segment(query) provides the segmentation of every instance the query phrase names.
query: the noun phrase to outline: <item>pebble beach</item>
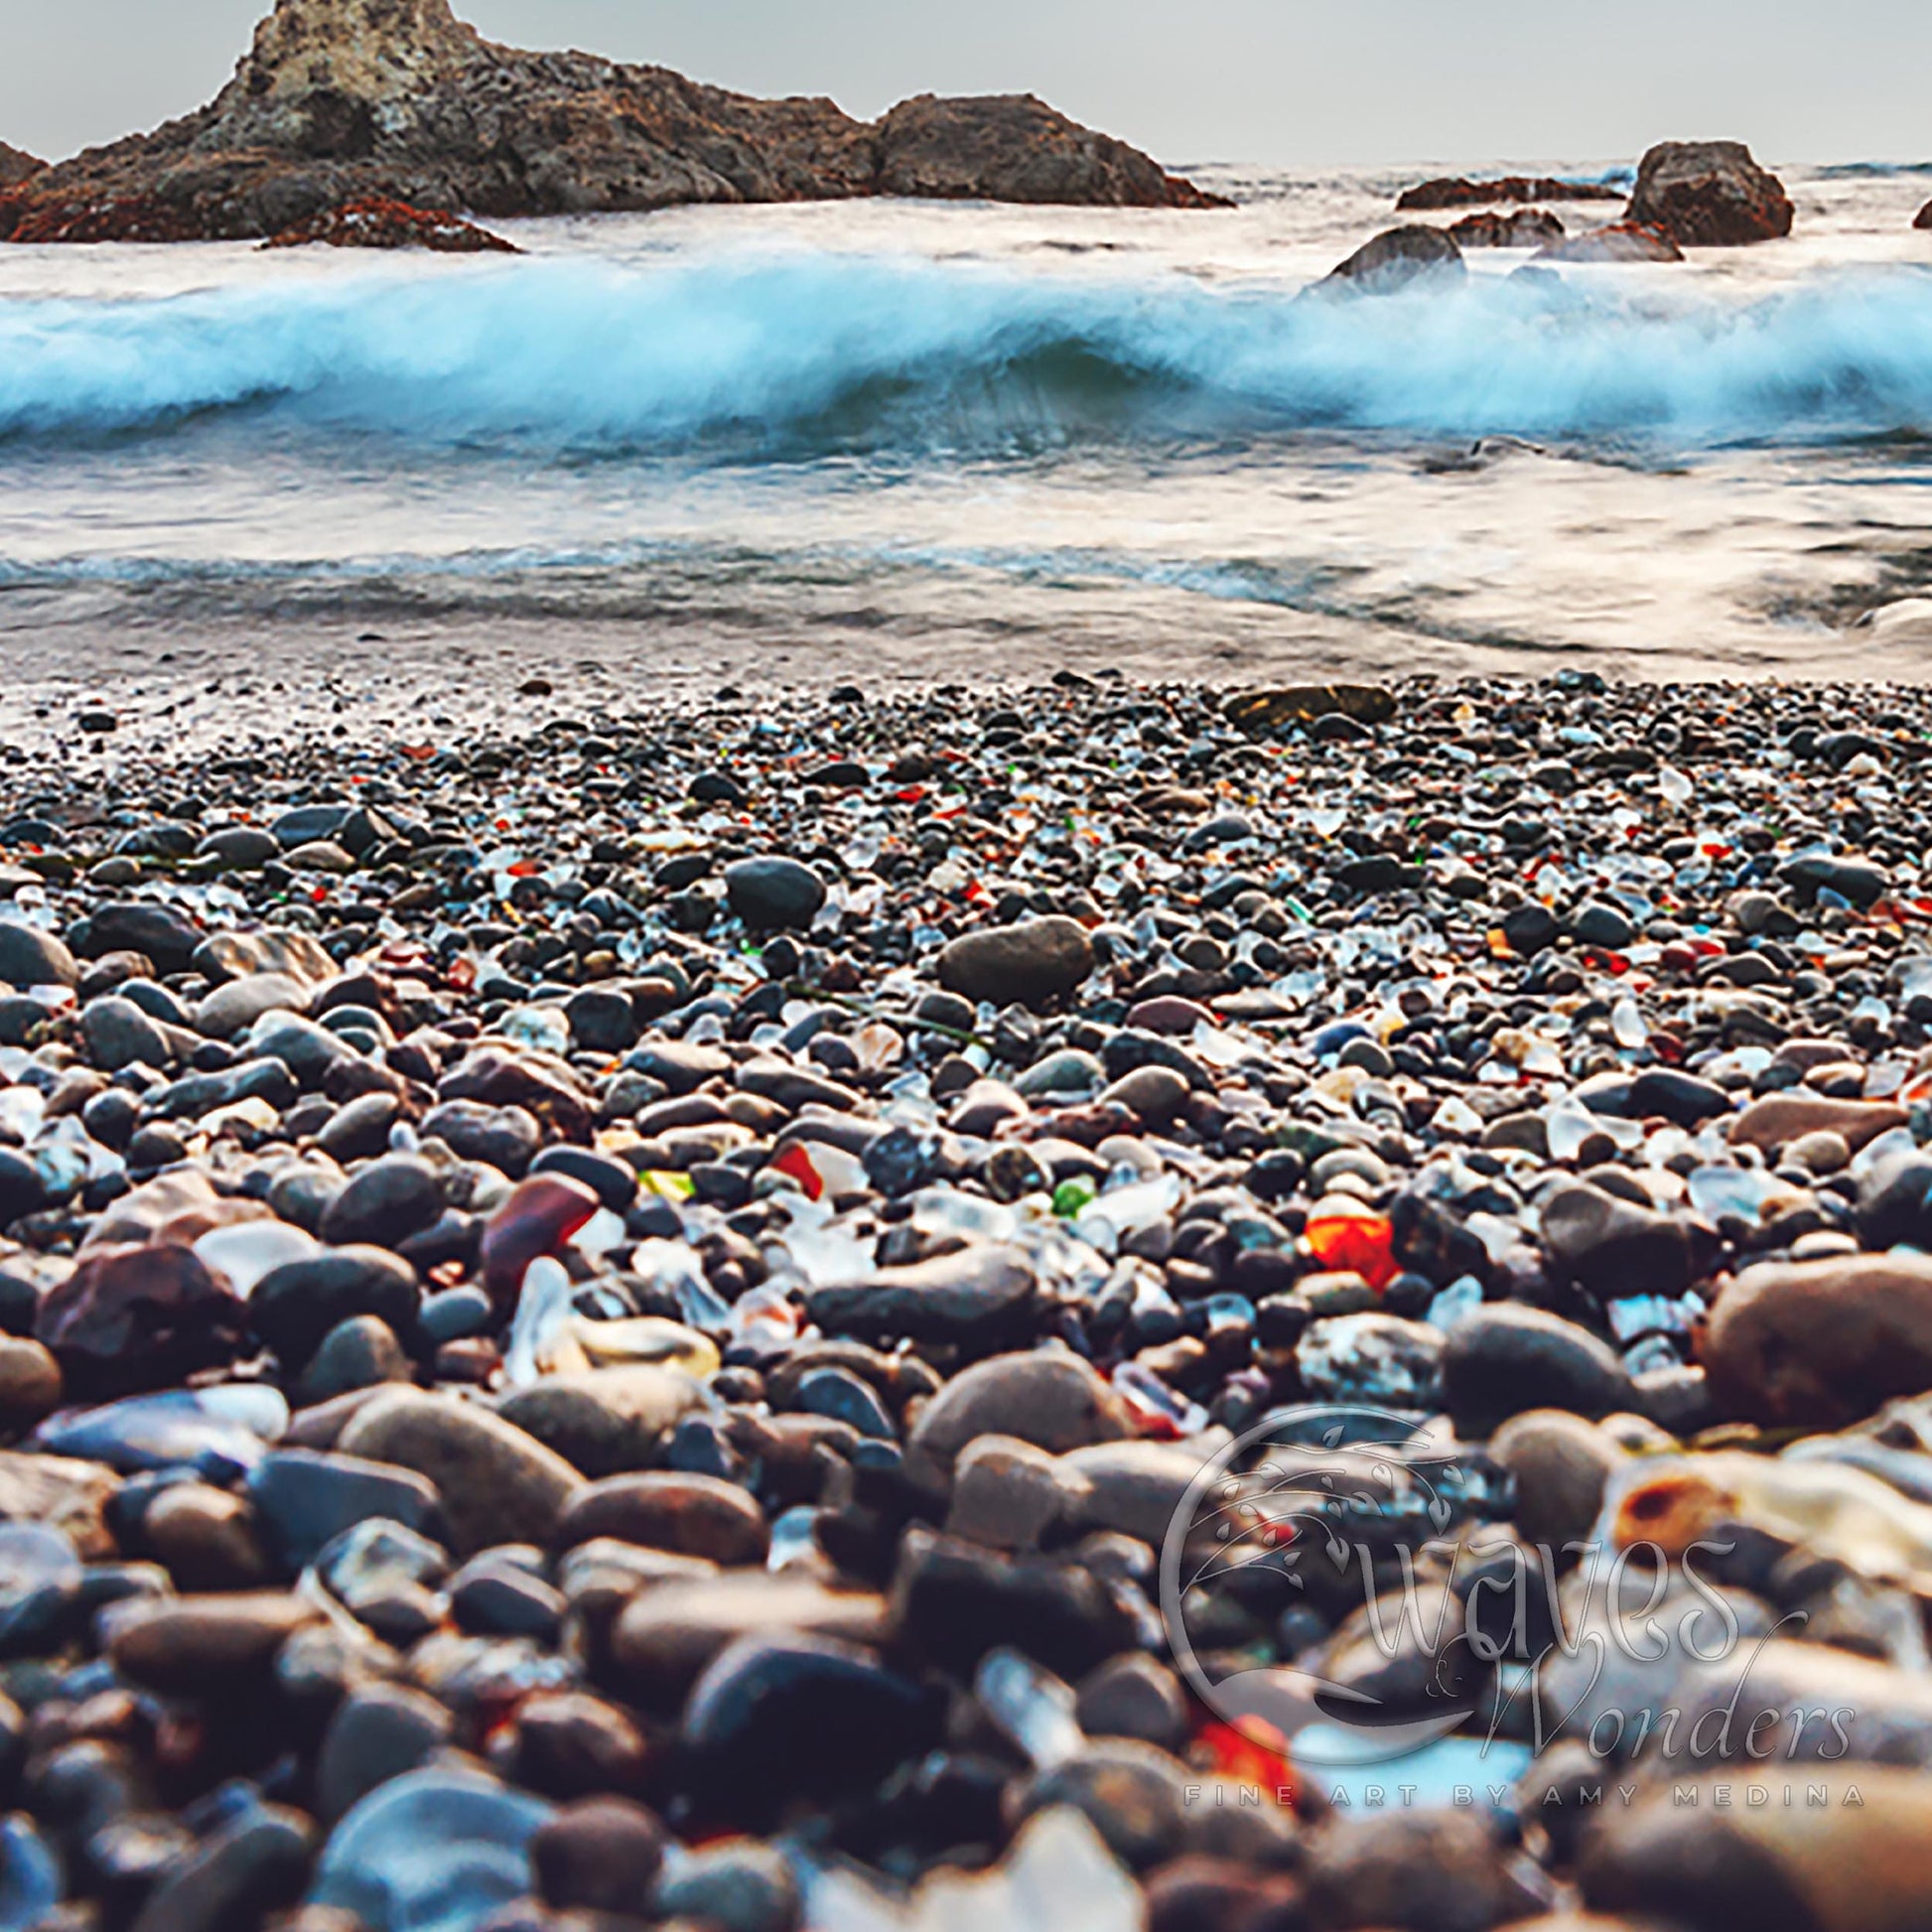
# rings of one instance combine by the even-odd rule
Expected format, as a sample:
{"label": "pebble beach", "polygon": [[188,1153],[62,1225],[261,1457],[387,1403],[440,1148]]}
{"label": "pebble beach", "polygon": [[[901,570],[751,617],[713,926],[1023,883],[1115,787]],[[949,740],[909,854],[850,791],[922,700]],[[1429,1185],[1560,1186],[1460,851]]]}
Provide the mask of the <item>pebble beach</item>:
{"label": "pebble beach", "polygon": [[394,716],[350,734],[255,708],[244,739],[169,739],[111,700],[42,709],[0,787],[0,1928],[411,1932],[716,1926],[726,1932],[1172,1932],[1771,1925],[1866,1932],[1918,1923],[1932,1878],[1932,1694],[1922,1611],[1932,1581],[1932,700],[1910,686],[1616,684],[1595,673],[1225,687],[1065,670],[1038,683],[715,690],[633,704],[534,674],[492,718]]}

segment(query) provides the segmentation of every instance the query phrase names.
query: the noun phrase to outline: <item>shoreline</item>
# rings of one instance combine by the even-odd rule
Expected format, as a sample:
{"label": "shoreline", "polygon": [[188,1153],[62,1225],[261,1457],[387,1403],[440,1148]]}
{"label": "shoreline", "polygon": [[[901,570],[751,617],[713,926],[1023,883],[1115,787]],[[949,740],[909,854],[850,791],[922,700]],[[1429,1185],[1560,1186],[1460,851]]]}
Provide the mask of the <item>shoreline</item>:
{"label": "shoreline", "polygon": [[[978,691],[1023,692],[1052,669],[1150,684],[1218,688],[1391,678],[1487,679],[1526,687],[1565,669],[1593,672],[1630,691],[1670,687],[1722,690],[1756,684],[1845,695],[1915,689],[1932,678],[1924,651],[1909,640],[1875,649],[1852,630],[1803,663],[1772,654],[1718,662],[1684,650],[1645,655],[1575,647],[1481,646],[1359,621],[1223,606],[1189,626],[1190,642],[1148,632],[1137,612],[1102,616],[1085,626],[1040,617],[1022,624],[942,625],[893,613],[824,614],[782,635],[762,613],[736,626],[713,618],[434,617],[236,617],[214,621],[87,616],[59,621],[10,621],[7,599],[0,599],[0,642],[10,673],[0,699],[0,741],[36,759],[59,759],[82,748],[71,723],[81,709],[108,708],[120,722],[116,733],[83,743],[88,756],[186,756],[255,739],[365,740],[536,727],[546,718],[617,711],[667,700],[701,709],[718,689],[737,687],[749,702],[809,697],[848,683],[898,701],[950,682]],[[540,697],[522,692],[533,679],[552,687]]]}

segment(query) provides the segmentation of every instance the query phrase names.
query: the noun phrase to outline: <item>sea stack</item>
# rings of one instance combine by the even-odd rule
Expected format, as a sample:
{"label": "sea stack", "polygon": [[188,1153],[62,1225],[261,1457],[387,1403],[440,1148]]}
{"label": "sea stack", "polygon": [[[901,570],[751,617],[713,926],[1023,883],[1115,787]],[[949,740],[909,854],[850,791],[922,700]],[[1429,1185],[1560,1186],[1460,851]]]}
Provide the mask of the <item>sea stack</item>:
{"label": "sea stack", "polygon": [[1756,163],[1747,146],[1737,142],[1661,143],[1645,153],[1624,218],[1626,223],[1658,229],[1682,246],[1735,246],[1790,234],[1795,209],[1778,179]]}
{"label": "sea stack", "polygon": [[582,53],[531,54],[486,42],[442,0],[279,0],[229,83],[209,105],[160,128],[34,173],[0,199],[0,237],[37,241],[268,237],[371,196],[412,207],[503,217],[659,208],[679,204],[784,202],[899,194],[1088,206],[1197,208],[1221,205],[1128,145],[1080,126],[1031,96],[907,101],[874,124],[854,120],[827,98],[762,100],[696,83],[662,67],[628,66]]}

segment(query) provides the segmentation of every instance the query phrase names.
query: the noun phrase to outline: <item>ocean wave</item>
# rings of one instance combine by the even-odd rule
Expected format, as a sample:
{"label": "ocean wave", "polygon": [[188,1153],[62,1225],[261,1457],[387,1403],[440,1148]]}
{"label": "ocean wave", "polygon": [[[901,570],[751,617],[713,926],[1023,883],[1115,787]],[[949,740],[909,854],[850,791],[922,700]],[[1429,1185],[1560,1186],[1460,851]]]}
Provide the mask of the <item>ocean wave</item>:
{"label": "ocean wave", "polygon": [[640,270],[543,258],[451,274],[368,273],[275,288],[226,288],[159,301],[0,301],[0,436],[62,443],[154,435],[213,416],[260,434],[315,430],[544,454],[677,451],[811,455],[858,447],[921,452],[994,449],[1086,436],[1250,438],[1307,429],[1393,431],[1427,437],[1512,435],[1773,441],[1932,427],[1932,276],[1916,270],[1840,272],[1750,304],[1641,280],[1488,276],[1367,300],[1116,275],[1036,274],[916,260],[820,257],[707,260]]}
{"label": "ocean wave", "polygon": [[1822,166],[1814,171],[1816,178],[1826,180],[1886,180],[1904,177],[1932,176],[1932,162],[1888,162],[1864,161]]}

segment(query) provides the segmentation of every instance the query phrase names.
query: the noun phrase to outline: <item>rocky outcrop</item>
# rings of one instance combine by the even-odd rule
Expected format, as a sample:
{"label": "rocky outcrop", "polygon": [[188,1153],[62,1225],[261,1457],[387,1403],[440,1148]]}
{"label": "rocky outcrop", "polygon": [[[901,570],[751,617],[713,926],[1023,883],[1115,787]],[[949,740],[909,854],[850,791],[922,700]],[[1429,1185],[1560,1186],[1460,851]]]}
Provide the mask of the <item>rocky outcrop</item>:
{"label": "rocky outcrop", "polygon": [[1427,211],[1551,201],[1570,202],[1619,200],[1623,191],[1597,183],[1578,183],[1557,178],[1508,177],[1481,181],[1458,178],[1438,178],[1403,192],[1395,204],[1397,211]]}
{"label": "rocky outcrop", "polygon": [[1336,267],[1320,286],[1368,294],[1387,294],[1425,276],[1465,275],[1460,248],[1446,230],[1422,224],[1411,224],[1383,232]]}
{"label": "rocky outcrop", "polygon": [[34,156],[0,141],[0,189],[11,188],[43,170],[47,164]]}
{"label": "rocky outcrop", "polygon": [[1664,143],[1649,149],[1640,164],[1637,183],[1625,211],[1624,221],[1659,229],[1683,246],[1732,246],[1789,235],[1795,210],[1777,178],[1757,165],[1745,144],[1735,142]]}
{"label": "rocky outcrop", "polygon": [[907,101],[877,123],[857,122],[825,98],[759,99],[696,83],[664,68],[622,65],[583,53],[531,54],[488,43],[452,14],[447,0],[279,0],[229,83],[211,104],[180,120],[44,170],[0,198],[0,235],[24,240],[270,237],[371,196],[413,207],[502,217],[658,208],[679,204],[780,202],[902,194],[1104,206],[1196,208],[1223,205],[1126,145],[1082,127],[1029,96]]}
{"label": "rocky outcrop", "polygon": [[1527,207],[1503,213],[1488,209],[1452,222],[1448,230],[1459,247],[1534,248],[1562,240],[1567,232],[1564,222],[1548,209]]}
{"label": "rocky outcrop", "polygon": [[385,249],[420,249],[445,253],[521,252],[510,242],[446,210],[424,210],[378,197],[370,197],[315,217],[286,230],[261,245],[270,249],[322,244],[329,246]]}
{"label": "rocky outcrop", "polygon": [[1914,221],[1914,227],[1921,230],[1932,229],[1932,201],[1921,208]]}
{"label": "rocky outcrop", "polygon": [[1539,251],[1536,261],[1584,264],[1652,262],[1678,262],[1684,259],[1682,250],[1670,235],[1657,228],[1625,221],[1594,229],[1551,243]]}

